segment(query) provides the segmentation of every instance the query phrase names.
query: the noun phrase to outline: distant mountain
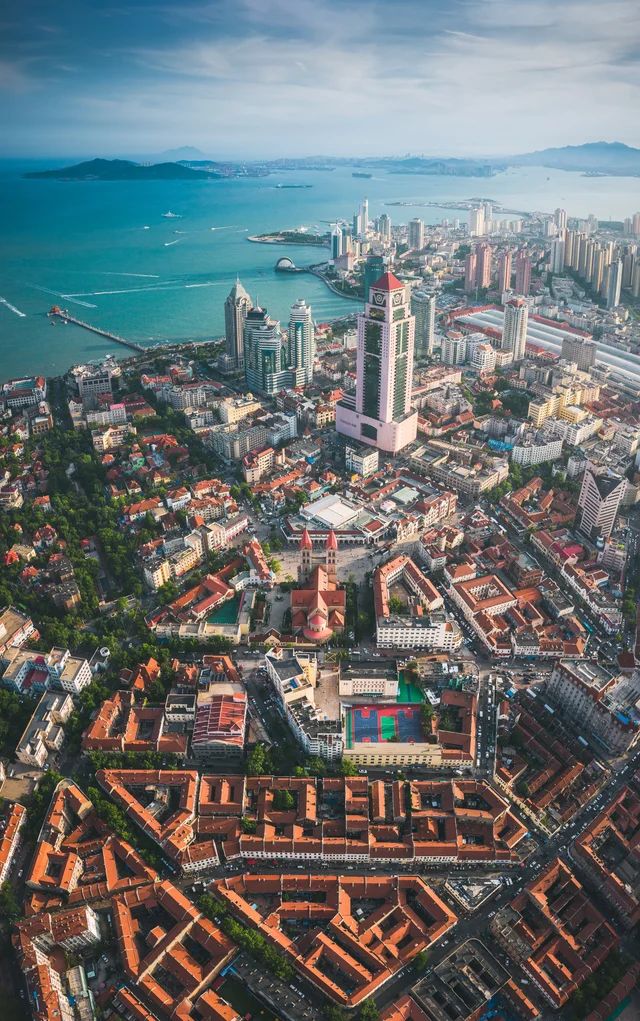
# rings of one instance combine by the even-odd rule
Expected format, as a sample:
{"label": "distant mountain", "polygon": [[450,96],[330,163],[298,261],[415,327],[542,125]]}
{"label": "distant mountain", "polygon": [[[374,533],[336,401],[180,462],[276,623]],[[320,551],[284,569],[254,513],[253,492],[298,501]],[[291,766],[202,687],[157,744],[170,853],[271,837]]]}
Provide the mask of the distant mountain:
{"label": "distant mountain", "polygon": [[195,161],[209,161],[209,157],[198,148],[190,146],[181,147],[170,149],[160,153],[156,158],[158,162],[179,162],[184,161],[188,162]]}
{"label": "distant mountain", "polygon": [[640,176],[640,149],[631,147],[623,143],[598,141],[580,145],[546,149],[511,157],[504,161],[511,165],[527,165],[540,166],[571,171],[581,171],[587,173],[617,176]]}
{"label": "distant mountain", "polygon": [[192,180],[218,178],[219,174],[209,171],[192,169],[186,166],[172,162],[144,165],[125,160],[94,159],[68,167],[43,171],[31,172],[23,175],[28,178],[68,180],[105,181],[128,180]]}
{"label": "distant mountain", "polygon": [[484,161],[460,158],[447,158],[431,159],[415,156],[410,156],[405,158],[388,158],[359,160],[355,161],[355,165],[370,168],[386,169],[389,173],[398,174],[452,176],[479,177],[490,177],[504,169],[504,165],[499,166],[490,161]]}
{"label": "distant mountain", "polygon": [[329,157],[290,158],[263,162],[260,166],[267,171],[286,169],[290,170],[307,169],[332,170],[339,166],[347,166],[370,170],[375,169],[381,170],[394,174],[461,176],[470,177],[490,177],[506,168],[506,162],[499,166],[498,161],[460,158],[429,158],[418,156],[395,157],[391,156],[371,157]]}

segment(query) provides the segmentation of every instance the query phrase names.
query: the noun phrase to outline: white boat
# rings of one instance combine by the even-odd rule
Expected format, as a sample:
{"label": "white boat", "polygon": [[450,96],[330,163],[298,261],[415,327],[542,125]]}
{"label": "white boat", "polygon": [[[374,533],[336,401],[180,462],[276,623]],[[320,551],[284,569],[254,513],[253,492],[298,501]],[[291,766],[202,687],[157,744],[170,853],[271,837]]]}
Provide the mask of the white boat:
{"label": "white boat", "polygon": [[165,218],[179,218],[179,214],[176,214],[170,210],[160,215]]}

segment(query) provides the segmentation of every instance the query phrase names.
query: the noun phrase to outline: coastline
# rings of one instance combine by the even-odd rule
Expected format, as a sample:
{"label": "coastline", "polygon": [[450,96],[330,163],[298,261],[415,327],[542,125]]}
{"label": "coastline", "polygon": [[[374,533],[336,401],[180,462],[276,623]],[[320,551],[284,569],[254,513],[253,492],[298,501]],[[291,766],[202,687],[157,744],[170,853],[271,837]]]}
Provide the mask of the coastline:
{"label": "coastline", "polygon": [[[319,241],[308,241],[296,240],[282,236],[281,234],[276,233],[272,235],[247,235],[246,240],[252,243],[270,245],[298,245],[302,247],[316,247],[329,249],[329,245]],[[301,234],[301,237],[305,236]]]}
{"label": "coastline", "polygon": [[327,287],[334,293],[344,299],[359,303],[364,305],[364,299],[353,295],[348,295],[341,291],[319,271],[313,267],[310,266],[305,268],[305,271],[315,276],[324,282]]}

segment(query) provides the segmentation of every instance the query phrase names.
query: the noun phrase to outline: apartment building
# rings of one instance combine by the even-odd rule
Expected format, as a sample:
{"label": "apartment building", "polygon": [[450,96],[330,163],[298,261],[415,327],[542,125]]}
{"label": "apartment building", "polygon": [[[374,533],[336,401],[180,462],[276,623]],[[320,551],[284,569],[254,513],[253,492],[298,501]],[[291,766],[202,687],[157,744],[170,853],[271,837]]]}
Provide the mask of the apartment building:
{"label": "apartment building", "polygon": [[640,778],[637,773],[629,785],[622,788],[616,795],[577,838],[573,847],[574,858],[586,872],[599,891],[609,902],[626,927],[631,928],[640,921],[640,863],[637,852],[640,835]]}
{"label": "apartment building", "polygon": [[242,462],[242,470],[245,481],[250,485],[258,482],[272,470],[275,462],[275,450],[270,446],[258,451],[252,451],[245,455]]}
{"label": "apartment building", "polygon": [[91,682],[92,676],[90,665],[86,659],[72,655],[68,649],[54,647],[47,653],[31,650],[25,650],[14,647],[7,649],[0,659],[0,666],[4,666],[2,677],[2,684],[20,694],[34,695],[50,688],[57,688],[76,696]]}
{"label": "apartment building", "polygon": [[91,434],[93,447],[96,453],[102,453],[118,449],[126,445],[129,441],[137,432],[136,428],[130,424],[126,423],[106,427],[101,430],[92,430]]}
{"label": "apartment building", "polygon": [[6,650],[20,647],[32,637],[38,637],[34,624],[29,616],[13,607],[9,606],[0,610],[0,656],[4,656]]}
{"label": "apartment building", "polygon": [[509,904],[500,910],[490,924],[490,930],[499,943],[520,965],[540,992],[555,1010],[563,1007],[572,995],[603,963],[619,941],[615,931],[598,910],[565,862],[557,858]]}
{"label": "apartment building", "polygon": [[249,394],[232,398],[227,398],[218,405],[219,414],[222,422],[226,424],[235,424],[254,412],[261,410],[262,406],[259,400]]}
{"label": "apartment building", "polygon": [[[416,563],[409,556],[401,555],[376,569],[373,580],[374,604],[376,619],[376,642],[379,647],[410,649],[427,648],[451,651],[459,648],[462,642],[462,635],[455,621],[440,611],[444,604],[442,596]],[[407,596],[406,614],[390,613],[391,589],[395,584]]]}
{"label": "apartment building", "polygon": [[[240,875],[217,880],[215,893],[243,923],[258,931],[269,944],[285,955],[302,977],[335,1003],[353,1008],[377,991],[421,952],[440,940],[458,919],[422,878],[415,876],[343,876],[313,873],[301,875]],[[304,947],[287,926],[301,917],[302,912],[310,924],[309,937]],[[355,906],[370,901],[376,906],[366,914]],[[276,907],[267,912],[261,907],[265,902]]]}
{"label": "apartment building", "polygon": [[578,720],[581,731],[600,745],[607,753],[615,755],[625,754],[636,743],[640,735],[640,681],[633,676],[615,675],[601,666],[597,661],[560,659],[547,680],[546,693],[563,715],[571,720]]}
{"label": "apartment building", "polygon": [[187,753],[187,739],[185,734],[172,733],[168,730],[163,708],[144,704],[136,704],[134,691],[119,691],[104,702],[83,734],[82,746],[85,751],[97,750],[140,753],[153,752],[183,756]]}
{"label": "apartment building", "polygon": [[[246,858],[369,864],[380,862],[447,863],[461,860],[471,866],[496,861],[512,867],[520,861],[516,848],[527,830],[510,811],[508,802],[484,783],[468,780],[369,782],[366,777],[338,778],[248,777],[228,774],[202,775],[192,771],[108,770],[97,773],[98,783],[158,845],[180,871],[189,873],[212,867],[219,862],[218,845],[227,860]],[[287,791],[286,808],[281,791]]]}
{"label": "apartment building", "polygon": [[527,467],[560,459],[562,455],[563,440],[541,431],[527,434],[516,442],[511,451],[511,461],[516,464]]}
{"label": "apartment building", "polygon": [[5,802],[0,819],[0,885],[8,880],[15,857],[21,845],[21,832],[26,821],[27,812],[24,806],[17,802]]}
{"label": "apartment building", "polygon": [[42,769],[47,762],[51,754],[59,751],[64,743],[64,727],[74,709],[73,699],[66,693],[48,691],[43,694],[16,747],[16,759],[26,765]]}
{"label": "apartment building", "polygon": [[536,427],[542,426],[546,419],[554,417],[562,418],[568,417],[570,421],[573,414],[572,409],[599,400],[601,386],[591,380],[573,380],[575,381],[559,383],[551,392],[548,388],[541,387],[542,393],[529,403],[528,416]]}
{"label": "apartment building", "polygon": [[[143,887],[118,894],[112,899],[113,920],[125,981],[116,992],[115,1001],[125,1017],[141,1021],[156,1017],[186,1018],[190,1016],[215,1021],[235,1021],[237,1014],[215,993],[215,979],[233,957],[236,947],[217,926],[202,914],[182,891],[169,882],[156,880]],[[146,940],[139,938],[138,933],[148,934]]]}
{"label": "apartment building", "polygon": [[[61,897],[71,906],[104,901],[115,893],[147,883],[155,877],[155,873],[129,844],[105,828],[98,818],[93,805],[73,782],[64,779],[56,788],[40,832],[37,847],[25,880],[27,890],[31,892],[31,905],[40,911],[58,908]],[[77,853],[81,844],[85,854]]]}
{"label": "apartment building", "polygon": [[374,474],[378,471],[379,463],[379,452],[377,449],[364,446],[364,445],[347,442],[345,449],[345,470],[365,478]]}
{"label": "apartment building", "polygon": [[489,455],[483,448],[463,449],[435,440],[429,442],[412,456],[412,460],[423,473],[446,488],[469,498],[478,498],[482,493],[494,488],[507,478],[509,473],[509,465],[506,459]]}

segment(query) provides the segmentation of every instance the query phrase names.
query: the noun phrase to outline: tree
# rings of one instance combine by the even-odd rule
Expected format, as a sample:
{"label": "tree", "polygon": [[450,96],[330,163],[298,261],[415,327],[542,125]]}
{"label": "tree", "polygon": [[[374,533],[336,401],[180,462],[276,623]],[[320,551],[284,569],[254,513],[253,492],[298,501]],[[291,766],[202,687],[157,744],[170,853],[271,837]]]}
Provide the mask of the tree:
{"label": "tree", "polygon": [[432,725],[433,715],[434,715],[432,706],[428,703],[424,703],[421,707],[420,712],[421,723],[424,735],[429,738],[432,734]]}
{"label": "tree", "polygon": [[324,1016],[327,1021],[348,1021],[347,1015],[343,1008],[331,1005],[324,1008]]}
{"label": "tree", "polygon": [[343,758],[340,764],[339,771],[342,776],[346,777],[353,776],[357,774],[357,768],[351,760]]}
{"label": "tree", "polygon": [[425,971],[427,967],[429,959],[429,954],[427,950],[421,950],[416,956],[414,960],[414,965],[417,972],[421,973]]}
{"label": "tree", "polygon": [[371,999],[365,1002],[360,1009],[358,1017],[359,1017],[359,1021],[379,1021],[380,1013],[374,1001]]}
{"label": "tree", "polygon": [[273,803],[274,809],[278,811],[290,811],[295,808],[295,798],[291,791],[287,790],[279,789],[274,792]]}
{"label": "tree", "polygon": [[0,919],[12,922],[21,915],[20,906],[13,886],[9,881],[3,883],[0,889]]}
{"label": "tree", "polygon": [[395,614],[402,614],[406,613],[406,606],[404,602],[398,597],[394,595],[389,598],[389,607],[390,613]]}
{"label": "tree", "polygon": [[249,776],[264,775],[272,772],[272,765],[269,753],[264,744],[257,744],[251,751],[248,756],[246,762],[246,771]]}

